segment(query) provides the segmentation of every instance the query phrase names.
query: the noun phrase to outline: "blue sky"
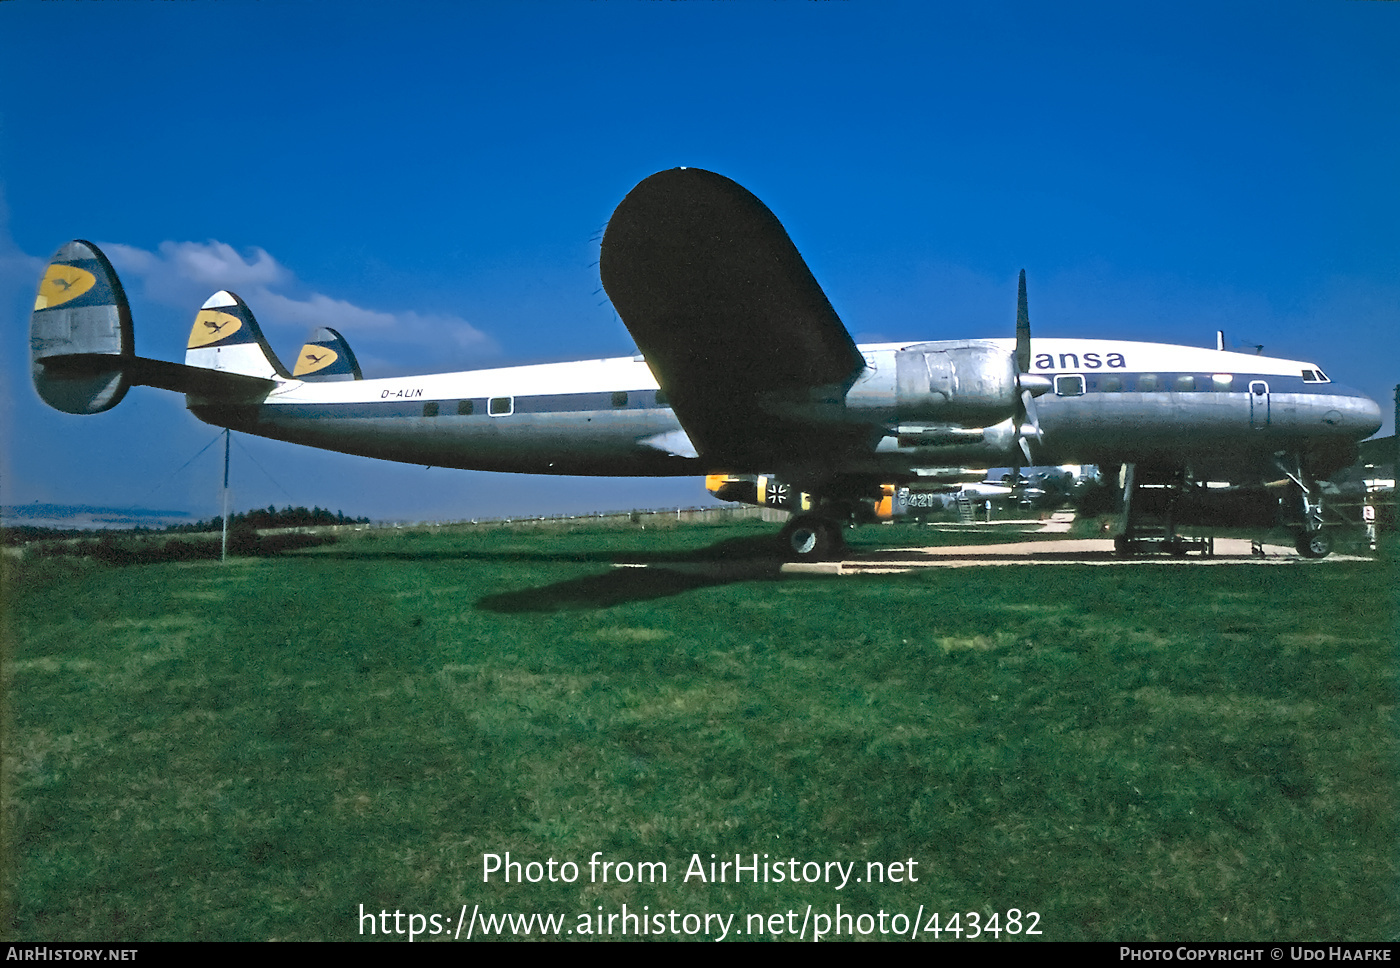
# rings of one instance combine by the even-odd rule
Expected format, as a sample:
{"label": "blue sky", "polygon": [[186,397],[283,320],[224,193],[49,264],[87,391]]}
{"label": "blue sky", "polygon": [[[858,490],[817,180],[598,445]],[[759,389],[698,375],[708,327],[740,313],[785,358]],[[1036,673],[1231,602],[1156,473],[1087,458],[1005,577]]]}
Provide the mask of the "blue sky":
{"label": "blue sky", "polygon": [[[26,320],[43,262],[69,237],[92,239],[113,256],[133,301],[138,353],[179,361],[194,309],[219,287],[244,296],[284,359],[317,323],[343,330],[371,376],[633,353],[631,340],[599,290],[596,241],[613,208],[639,179],[676,164],[708,168],[738,180],[777,213],[857,340],[1011,335],[1017,270],[1028,270],[1033,332],[1213,345],[1214,330],[1278,356],[1308,359],[1380,401],[1388,420],[1400,365],[1400,5],[1373,1],[1198,4],[546,2],[521,3],[0,2],[0,396],[0,504],[43,502],[217,510],[219,448],[178,471],[217,431],[188,415],[179,396],[138,387],[112,412],[84,419],[48,411],[28,383]],[[706,503],[702,482],[530,478],[400,466],[244,437],[234,452],[235,505],[314,504],[379,518],[428,519]]]}

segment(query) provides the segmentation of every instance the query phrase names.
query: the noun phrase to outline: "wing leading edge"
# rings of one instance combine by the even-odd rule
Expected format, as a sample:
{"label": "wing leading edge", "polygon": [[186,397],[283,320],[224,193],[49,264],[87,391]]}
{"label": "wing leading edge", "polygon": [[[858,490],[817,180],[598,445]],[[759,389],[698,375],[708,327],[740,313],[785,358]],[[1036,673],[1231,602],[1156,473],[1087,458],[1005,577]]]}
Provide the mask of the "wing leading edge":
{"label": "wing leading edge", "polygon": [[867,430],[845,422],[844,396],[865,366],[862,355],[777,218],[760,200],[730,179],[698,168],[663,170],[639,183],[615,210],[602,241],[600,268],[603,285],[701,456],[711,465],[735,468],[818,464],[849,446],[866,445]]}

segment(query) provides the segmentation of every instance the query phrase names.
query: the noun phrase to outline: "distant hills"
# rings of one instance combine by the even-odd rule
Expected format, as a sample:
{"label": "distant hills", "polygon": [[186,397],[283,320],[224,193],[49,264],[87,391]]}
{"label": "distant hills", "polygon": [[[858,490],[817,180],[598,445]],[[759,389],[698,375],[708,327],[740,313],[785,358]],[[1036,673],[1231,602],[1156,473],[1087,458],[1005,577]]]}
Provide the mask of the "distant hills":
{"label": "distant hills", "polygon": [[37,502],[33,504],[0,506],[0,525],[8,527],[33,527],[81,530],[92,529],[133,529],[139,527],[158,529],[172,525],[193,523],[195,519],[189,512],[134,507],[116,508],[85,505],[46,504]]}

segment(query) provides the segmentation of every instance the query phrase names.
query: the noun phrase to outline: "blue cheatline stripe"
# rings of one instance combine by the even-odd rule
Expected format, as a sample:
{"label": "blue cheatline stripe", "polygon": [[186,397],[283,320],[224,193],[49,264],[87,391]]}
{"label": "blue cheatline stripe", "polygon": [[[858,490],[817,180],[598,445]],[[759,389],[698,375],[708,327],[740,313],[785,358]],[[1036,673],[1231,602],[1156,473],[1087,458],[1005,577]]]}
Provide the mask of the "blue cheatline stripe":
{"label": "blue cheatline stripe", "polygon": [[[440,398],[414,397],[406,400],[393,399],[371,402],[343,403],[269,403],[265,405],[277,416],[296,419],[424,417],[424,404],[437,403],[437,417],[461,416],[459,406],[463,401],[471,404],[471,416],[487,418],[489,400],[502,398]],[[514,397],[514,414],[551,414],[618,411],[666,408],[656,400],[658,390],[631,390],[626,392],[625,406],[619,406],[621,390],[586,393],[521,396]]]}
{"label": "blue cheatline stripe", "polygon": [[[1248,391],[1250,382],[1261,381],[1268,382],[1270,393],[1320,393],[1338,396],[1360,396],[1361,394],[1328,382],[1304,381],[1301,375],[1231,373],[1232,381],[1227,385],[1216,385],[1214,375],[1222,371],[1171,372],[1163,371],[1080,371],[1044,373],[1046,377],[1084,376],[1086,393],[1147,392],[1157,393],[1168,392],[1200,393],[1223,392],[1243,393]],[[1194,390],[1181,390],[1177,388],[1177,380],[1183,377],[1195,378]],[[1144,377],[1155,377],[1157,385],[1151,389],[1139,390],[1139,381]],[[1105,381],[1116,378],[1120,383],[1118,390],[1104,390]]]}

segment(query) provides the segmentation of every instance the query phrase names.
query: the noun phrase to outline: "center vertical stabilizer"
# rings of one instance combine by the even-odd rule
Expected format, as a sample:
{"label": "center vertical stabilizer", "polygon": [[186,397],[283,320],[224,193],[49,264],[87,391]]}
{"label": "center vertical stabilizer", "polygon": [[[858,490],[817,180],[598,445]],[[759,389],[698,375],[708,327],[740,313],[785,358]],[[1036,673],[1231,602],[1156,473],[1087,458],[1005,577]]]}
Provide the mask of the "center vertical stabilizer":
{"label": "center vertical stabilizer", "polygon": [[292,379],[290,374],[280,362],[263,335],[250,309],[236,294],[225,290],[216,293],[207,300],[197,314],[188,341],[184,365],[270,379]]}
{"label": "center vertical stabilizer", "polygon": [[363,376],[357,360],[344,337],[337,330],[327,327],[320,327],[313,333],[298,355],[293,374],[295,378],[309,382],[362,380]]}

